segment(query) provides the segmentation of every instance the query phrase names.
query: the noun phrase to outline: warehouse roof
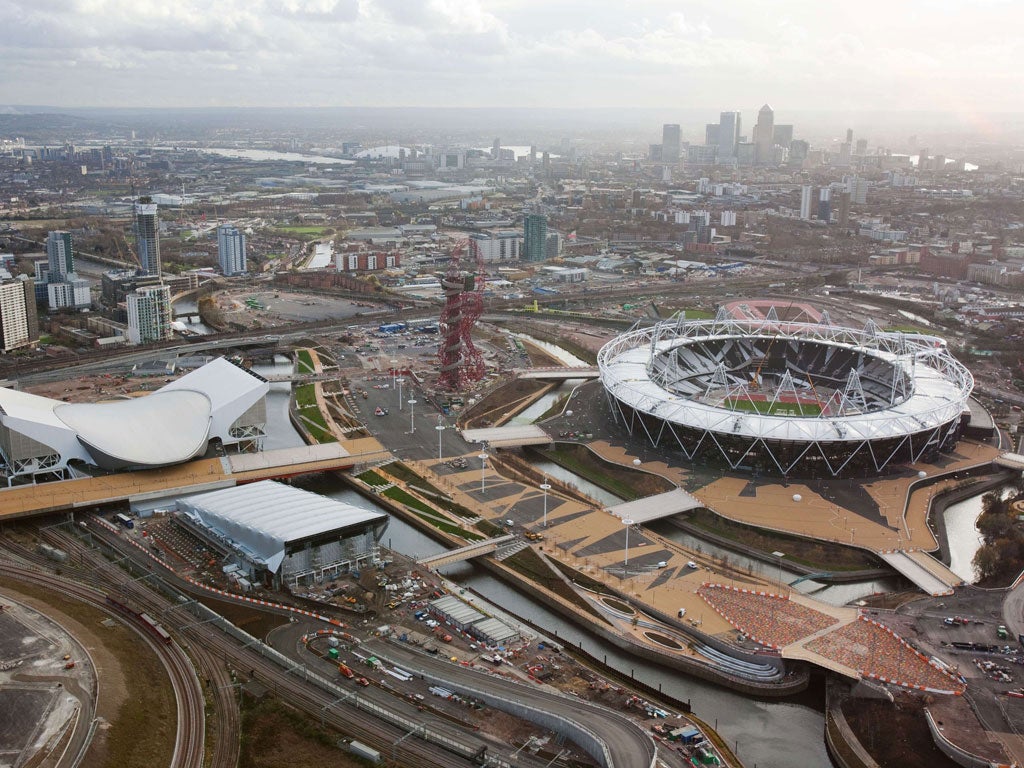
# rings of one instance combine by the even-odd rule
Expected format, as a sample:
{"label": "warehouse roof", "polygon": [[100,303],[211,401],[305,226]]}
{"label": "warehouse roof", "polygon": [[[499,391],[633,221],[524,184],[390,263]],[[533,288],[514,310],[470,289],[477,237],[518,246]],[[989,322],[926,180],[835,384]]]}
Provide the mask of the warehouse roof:
{"label": "warehouse roof", "polygon": [[384,522],[388,515],[358,507],[310,492],[272,481],[264,481],[190,496],[177,501],[179,510],[257,560],[264,562],[271,571],[277,571],[286,554],[286,545],[291,542],[334,533],[341,535],[345,530]]}

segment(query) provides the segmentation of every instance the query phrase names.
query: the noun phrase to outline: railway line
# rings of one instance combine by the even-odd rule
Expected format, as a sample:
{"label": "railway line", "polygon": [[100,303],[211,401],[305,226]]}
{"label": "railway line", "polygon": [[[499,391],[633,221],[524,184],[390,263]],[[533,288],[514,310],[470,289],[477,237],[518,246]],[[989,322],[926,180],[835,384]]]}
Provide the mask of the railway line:
{"label": "railway line", "polygon": [[[94,542],[99,544],[113,560],[61,527],[51,526],[41,530],[42,539],[71,556],[61,570],[92,583],[73,587],[105,603],[107,599],[136,607],[163,625],[188,653],[204,674],[215,700],[215,717],[211,720],[214,768],[236,766],[238,754],[239,717],[231,668],[241,677],[260,681],[288,703],[346,734],[374,747],[401,765],[432,766],[542,766],[536,758],[523,752],[510,762],[510,748],[461,726],[423,713],[413,704],[380,687],[350,689],[309,669],[305,664],[282,655],[235,627],[209,608],[182,593],[199,594],[171,573],[157,572],[141,552],[126,551],[117,533],[94,526],[88,528]],[[619,716],[590,707],[581,713],[579,701],[555,697],[548,701],[536,696],[530,707],[541,711],[552,706],[567,724],[576,723],[583,737],[601,742],[599,763],[617,768],[648,768],[654,759],[654,744],[643,731]],[[495,681],[446,666],[432,671],[438,675],[466,675],[462,682],[468,693],[479,686],[481,695],[494,694],[515,700],[535,694],[532,690],[491,691]],[[202,725],[202,696],[192,700],[187,689],[176,687],[180,723],[195,719]],[[52,567],[52,562],[25,547],[0,539],[17,559]],[[48,587],[68,591],[68,580],[48,575]],[[195,757],[175,750],[176,765],[202,764],[194,763],[181,762]],[[429,660],[411,658],[402,660],[415,669]],[[168,667],[170,674],[184,678],[184,669]],[[154,646],[165,645],[149,627]],[[147,631],[142,617],[135,626]],[[389,655],[402,650],[391,648]]]}
{"label": "railway line", "polygon": [[119,619],[133,629],[152,649],[167,670],[177,704],[177,724],[173,755],[170,765],[174,768],[203,768],[205,745],[205,703],[202,690],[191,661],[183,649],[171,640],[164,642],[154,637],[153,628],[139,617],[133,617],[109,604],[107,595],[92,587],[51,574],[34,567],[0,561],[0,573],[16,580],[30,583],[57,591],[75,600],[89,605]]}
{"label": "railway line", "polygon": [[[386,691],[375,689],[345,690],[331,684],[313,686],[316,676],[298,664],[283,667],[281,661],[267,656],[265,647],[254,638],[242,645],[223,631],[228,622],[206,608],[210,616],[198,619],[188,610],[197,608],[195,601],[175,602],[138,583],[148,579],[148,572],[133,579],[95,550],[62,531],[52,528],[43,533],[49,541],[71,555],[70,571],[80,570],[149,611],[176,635],[188,637],[190,652],[199,659],[204,653],[217,661],[212,666],[226,670],[225,662],[249,678],[257,680],[293,706],[348,735],[370,744],[402,765],[415,765],[419,768],[439,768],[481,765],[508,766],[508,762],[486,754],[505,745],[485,740],[472,732],[443,723],[424,725],[422,716],[412,705],[394,700]],[[22,549],[18,555],[52,566],[43,558]],[[540,767],[543,763],[521,758],[516,765]],[[222,681],[221,691],[233,691],[230,681]],[[177,592],[176,588],[159,577],[166,590]],[[213,764],[219,766],[236,765],[233,761]],[[66,581],[53,577],[52,585]],[[237,742],[238,728],[236,724],[233,735]],[[245,634],[235,628],[236,635]]]}

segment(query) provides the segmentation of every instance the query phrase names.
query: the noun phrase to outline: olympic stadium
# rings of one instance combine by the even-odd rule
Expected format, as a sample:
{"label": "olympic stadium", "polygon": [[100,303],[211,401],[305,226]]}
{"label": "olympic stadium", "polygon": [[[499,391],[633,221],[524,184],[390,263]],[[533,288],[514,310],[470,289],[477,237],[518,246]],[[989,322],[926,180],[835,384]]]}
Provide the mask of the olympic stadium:
{"label": "olympic stadium", "polygon": [[894,470],[908,463],[934,460],[940,452],[953,450],[969,418],[968,400],[973,387],[972,373],[950,354],[943,339],[927,335],[884,332],[871,322],[862,330],[832,325],[827,319],[819,323],[779,321],[773,313],[762,319],[734,319],[722,312],[715,320],[695,321],[673,318],[647,328],[636,328],[607,343],[597,355],[600,378],[615,420],[660,449],[680,450],[688,461],[766,474],[799,477],[863,477]]}

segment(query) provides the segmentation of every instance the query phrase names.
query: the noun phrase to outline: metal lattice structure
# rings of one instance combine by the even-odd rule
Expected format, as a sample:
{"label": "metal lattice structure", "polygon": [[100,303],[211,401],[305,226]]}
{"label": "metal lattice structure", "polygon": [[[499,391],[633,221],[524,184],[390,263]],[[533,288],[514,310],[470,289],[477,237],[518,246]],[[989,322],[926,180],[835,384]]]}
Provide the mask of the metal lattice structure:
{"label": "metal lattice structure", "polygon": [[460,261],[466,247],[463,243],[453,251],[450,265],[441,282],[446,301],[439,320],[439,329],[443,339],[439,352],[440,375],[438,384],[441,389],[449,391],[461,391],[485,376],[486,368],[481,354],[472,342],[472,329],[483,313],[483,304],[480,290],[483,274],[482,267],[478,264],[475,273],[463,269]]}
{"label": "metal lattice structure", "polygon": [[675,317],[649,328],[636,328],[603,346],[598,356],[600,375],[614,418],[658,447],[680,450],[688,460],[771,474],[811,476],[847,476],[875,474],[898,465],[929,458],[954,447],[960,436],[974,377],[949,352],[940,337],[882,332],[873,322],[861,330],[820,323],[780,322],[770,314],[763,320],[738,320],[721,314],[714,320],[689,322]]}

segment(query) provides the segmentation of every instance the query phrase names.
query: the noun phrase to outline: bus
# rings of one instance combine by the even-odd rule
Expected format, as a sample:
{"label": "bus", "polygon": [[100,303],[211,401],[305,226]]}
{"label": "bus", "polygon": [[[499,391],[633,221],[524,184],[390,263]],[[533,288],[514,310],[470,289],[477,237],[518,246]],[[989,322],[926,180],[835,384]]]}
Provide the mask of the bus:
{"label": "bus", "polygon": [[115,517],[116,522],[122,526],[127,529],[134,529],[134,523],[132,519],[128,516],[122,513],[117,513]]}

